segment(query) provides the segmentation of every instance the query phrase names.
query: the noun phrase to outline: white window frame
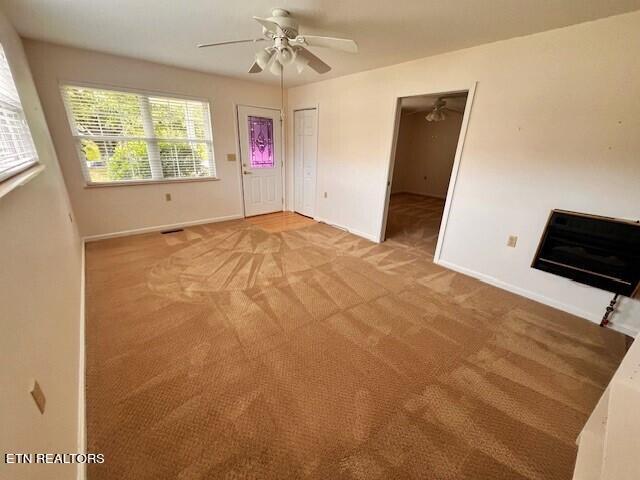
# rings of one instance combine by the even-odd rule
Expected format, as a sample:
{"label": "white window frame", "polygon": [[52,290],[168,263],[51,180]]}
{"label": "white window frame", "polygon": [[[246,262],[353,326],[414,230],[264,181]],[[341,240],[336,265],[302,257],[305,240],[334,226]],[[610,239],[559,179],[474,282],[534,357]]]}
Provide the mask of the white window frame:
{"label": "white window frame", "polygon": [[[22,138],[22,142],[28,142],[31,147],[31,157],[22,159],[21,162],[1,172],[0,173],[0,184],[2,184],[0,190],[1,195],[13,189],[7,187],[13,178],[20,176],[18,184],[23,184],[25,180],[33,176],[31,170],[35,168],[39,172],[44,168],[39,162],[39,158],[29,123],[27,121],[18,86],[15,81],[15,77],[5,48],[0,44],[3,53],[6,60],[7,68],[9,72],[11,82],[17,94],[17,104],[4,102],[0,106],[3,109],[14,114],[18,117],[25,127]],[[19,158],[23,152],[14,152],[13,156]]]}
{"label": "white window frame", "polygon": [[[211,103],[205,98],[179,94],[94,83],[60,80],[58,86],[65,109],[71,133],[84,179],[86,188],[103,187],[113,187],[173,183],[180,183],[210,181],[219,181],[214,149],[212,113]],[[139,95],[146,100],[143,104],[146,108],[141,109],[145,137],[137,137],[89,136],[78,134],[74,116],[65,96],[65,87],[72,87],[94,89]],[[82,139],[103,140],[146,141],[149,154],[149,163],[152,170],[152,178],[103,182],[92,182],[81,144]],[[160,138],[148,135],[154,131],[151,114],[148,101],[149,97],[156,97],[199,102],[205,105],[207,110],[205,119],[205,140],[182,138]],[[173,178],[162,177],[162,170],[159,153],[156,145],[160,142],[191,142],[206,143],[209,148],[211,167],[214,174],[209,176]],[[206,133],[210,134],[206,139]]]}

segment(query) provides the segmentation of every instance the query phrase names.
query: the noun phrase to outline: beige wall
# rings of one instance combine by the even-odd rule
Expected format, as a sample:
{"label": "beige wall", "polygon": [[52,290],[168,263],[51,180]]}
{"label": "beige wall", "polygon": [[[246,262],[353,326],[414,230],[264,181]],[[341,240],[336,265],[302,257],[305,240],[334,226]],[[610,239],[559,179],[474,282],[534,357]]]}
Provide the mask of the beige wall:
{"label": "beige wall", "polygon": [[[85,237],[158,226],[212,219],[242,216],[241,183],[238,162],[227,162],[226,153],[237,153],[237,128],[235,116],[235,105],[243,104],[280,109],[281,97],[279,88],[230,78],[217,76],[121,57],[26,40],[25,47],[58,155],[81,232]],[[210,102],[212,115],[214,150],[219,181],[214,181],[93,188],[86,188],[58,86],[66,81],[86,82],[98,85],[119,87],[203,98]],[[165,193],[172,193],[172,202],[165,202]]]}
{"label": "beige wall", "polygon": [[[318,197],[317,216],[371,238],[379,238],[391,145],[396,97],[468,89],[478,81],[441,259],[449,265],[509,289],[596,321],[602,314],[611,294],[529,268],[550,209],[560,208],[633,219],[640,218],[640,55],[640,11],[592,22],[441,55],[290,89],[287,98],[292,109],[301,104],[319,105],[318,192],[327,192],[327,198]],[[640,311],[629,302],[614,320],[636,330],[640,325]],[[519,235],[517,249],[505,247],[509,234]],[[286,181],[293,181],[290,167]]]}
{"label": "beige wall", "polygon": [[413,129],[414,125],[412,121],[412,116],[406,113],[402,113],[399,119],[399,124],[395,155],[394,159],[392,183],[391,188],[392,193],[408,192],[405,181],[410,165],[413,166],[413,151],[412,147],[414,135]]}
{"label": "beige wall", "polygon": [[407,192],[442,198],[446,197],[462,121],[462,115],[457,113],[448,113],[445,119],[439,122],[428,122],[424,119],[427,112],[422,113],[403,113],[401,119],[393,173],[392,192]]}
{"label": "beige wall", "polygon": [[[0,40],[9,60],[40,159],[47,168],[32,181],[0,198],[0,251],[2,255],[0,274],[0,452],[77,452],[81,258],[81,245],[77,231],[69,216],[71,209],[55,153],[20,39],[4,16],[0,12]],[[74,466],[20,465],[4,465],[4,455],[0,461],[0,479],[75,479]],[[38,411],[29,393],[34,379],[38,380],[46,396],[46,410],[44,416]]]}

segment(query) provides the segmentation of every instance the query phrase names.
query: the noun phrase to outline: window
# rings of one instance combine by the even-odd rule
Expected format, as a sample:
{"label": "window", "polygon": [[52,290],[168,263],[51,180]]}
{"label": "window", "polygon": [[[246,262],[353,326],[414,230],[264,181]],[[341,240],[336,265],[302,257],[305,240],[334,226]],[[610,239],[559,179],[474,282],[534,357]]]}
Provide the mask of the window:
{"label": "window", "polygon": [[4,51],[0,45],[0,182],[36,164],[38,160],[30,131],[26,121],[20,100]]}
{"label": "window", "polygon": [[89,184],[98,184],[157,181],[216,177],[212,143],[209,107],[206,102],[70,85],[61,87],[73,135],[76,140],[84,175]]}

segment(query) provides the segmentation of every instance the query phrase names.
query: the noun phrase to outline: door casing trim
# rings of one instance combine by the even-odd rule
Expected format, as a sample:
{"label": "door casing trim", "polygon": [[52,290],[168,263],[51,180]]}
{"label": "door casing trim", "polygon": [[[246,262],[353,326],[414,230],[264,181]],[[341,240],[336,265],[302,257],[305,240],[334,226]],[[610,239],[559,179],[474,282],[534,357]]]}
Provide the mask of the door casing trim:
{"label": "door casing trim", "polygon": [[381,226],[378,237],[378,243],[384,242],[387,220],[390,195],[400,122],[400,103],[402,98],[425,95],[434,95],[463,92],[467,91],[467,97],[453,164],[437,241],[433,263],[440,263],[441,256],[453,199],[455,192],[456,183],[460,166],[469,123],[478,81],[466,88],[419,93],[411,93],[394,97],[394,115],[393,130],[390,148],[385,187],[384,203],[382,207]]}

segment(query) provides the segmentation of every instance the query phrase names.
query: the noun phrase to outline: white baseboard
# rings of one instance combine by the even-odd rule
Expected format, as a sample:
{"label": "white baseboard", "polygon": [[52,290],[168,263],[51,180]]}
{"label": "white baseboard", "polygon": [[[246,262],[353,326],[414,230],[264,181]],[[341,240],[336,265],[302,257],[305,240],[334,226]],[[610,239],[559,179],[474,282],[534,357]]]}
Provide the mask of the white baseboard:
{"label": "white baseboard", "polygon": [[616,323],[614,319],[610,324],[606,327],[629,336],[633,338],[636,338],[639,334],[639,333],[636,329],[620,324]]}
{"label": "white baseboard", "polygon": [[126,236],[135,235],[173,229],[218,222],[234,220],[244,218],[240,213],[236,215],[233,215],[203,219],[192,221],[146,227],[141,228],[102,234],[85,236],[83,239],[85,242],[89,242]]}
{"label": "white baseboard", "polygon": [[349,227],[341,225],[319,217],[315,217],[314,220],[337,228],[348,232],[352,234],[366,239],[376,243],[380,243],[380,240],[376,237],[367,233],[352,229]]}
{"label": "white baseboard", "polygon": [[[85,268],[86,264],[85,249],[85,241],[81,241],[81,275],[80,298],[79,338],[79,356],[78,379],[78,421],[77,444],[77,453],[86,453],[86,446],[87,442],[86,433],[86,409],[85,386],[85,372],[86,368],[85,349],[85,291],[86,279]],[[86,464],[79,463],[77,471],[77,480],[86,480]]]}
{"label": "white baseboard", "polygon": [[475,278],[483,282],[524,297],[580,317],[596,323],[600,322],[600,318],[595,318],[593,314],[571,305],[560,302],[540,294],[515,286],[491,276],[463,267],[441,259],[437,263],[444,267]]}
{"label": "white baseboard", "polygon": [[[444,267],[475,278],[483,282],[524,297],[585,319],[597,324],[601,322],[601,317],[571,305],[560,302],[545,296],[510,284],[495,278],[452,263],[445,260],[435,262]],[[638,331],[625,325],[612,322],[607,328],[611,329],[635,338],[639,333]]]}

